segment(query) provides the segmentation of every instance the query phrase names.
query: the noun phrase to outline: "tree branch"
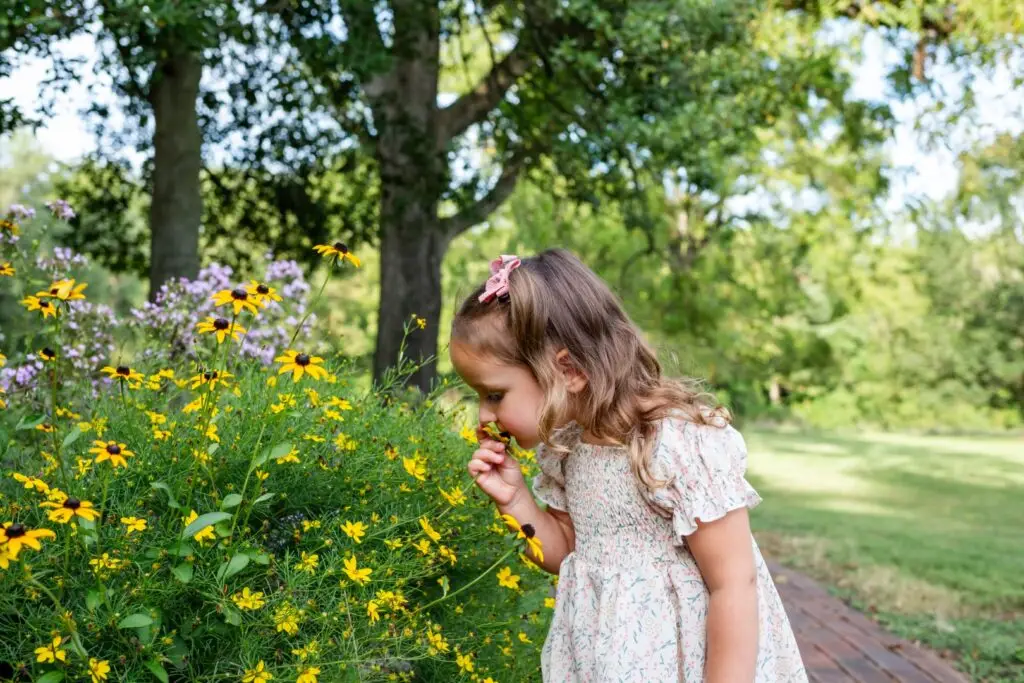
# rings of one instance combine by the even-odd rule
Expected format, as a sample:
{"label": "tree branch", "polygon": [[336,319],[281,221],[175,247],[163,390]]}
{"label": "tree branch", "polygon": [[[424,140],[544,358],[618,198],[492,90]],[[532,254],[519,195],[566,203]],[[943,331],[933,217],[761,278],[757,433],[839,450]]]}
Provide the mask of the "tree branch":
{"label": "tree branch", "polygon": [[523,172],[528,168],[528,162],[525,154],[513,156],[504,166],[502,172],[493,188],[484,196],[458,213],[440,221],[444,233],[451,240],[468,229],[482,222],[510,196]]}
{"label": "tree branch", "polygon": [[494,107],[498,105],[508,91],[528,69],[530,62],[525,42],[521,40],[512,51],[499,62],[493,65],[490,71],[473,89],[439,112],[439,128],[442,140],[447,141],[462,133],[471,125],[482,120]]}

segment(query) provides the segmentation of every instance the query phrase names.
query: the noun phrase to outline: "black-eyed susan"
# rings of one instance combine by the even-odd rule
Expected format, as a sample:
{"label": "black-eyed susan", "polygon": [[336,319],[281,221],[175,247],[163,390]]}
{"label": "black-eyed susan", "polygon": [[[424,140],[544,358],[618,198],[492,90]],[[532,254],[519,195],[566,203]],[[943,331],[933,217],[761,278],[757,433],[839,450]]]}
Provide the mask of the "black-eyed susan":
{"label": "black-eyed susan", "polygon": [[231,305],[236,316],[240,314],[242,310],[247,310],[254,314],[258,313],[255,297],[251,296],[245,288],[241,287],[237,287],[233,289],[225,289],[213,294],[212,299],[217,306]]}
{"label": "black-eyed susan", "polygon": [[329,245],[323,244],[314,246],[314,250],[326,258],[334,257],[335,262],[348,260],[357,268],[361,266],[361,262],[349,249],[347,245],[341,242],[336,242]]}
{"label": "black-eyed susan", "polygon": [[126,365],[119,365],[115,367],[111,366],[106,366],[101,369],[101,372],[108,374],[112,379],[116,379],[136,386],[146,379],[143,374]]}
{"label": "black-eyed susan", "polygon": [[193,390],[208,383],[211,389],[215,388],[218,383],[229,383],[229,379],[234,376],[232,374],[224,371],[212,370],[206,370],[188,379],[191,383],[190,388]]}
{"label": "black-eyed susan", "polygon": [[325,360],[320,357],[294,351],[289,349],[273,360],[282,364],[277,375],[292,372],[293,383],[299,381],[304,374],[308,374],[312,379],[321,379],[329,373],[321,365]]}
{"label": "black-eyed susan", "polygon": [[56,352],[52,348],[48,347],[44,347],[38,351],[38,357],[45,362],[50,362],[54,361],[57,357]]}
{"label": "black-eyed susan", "polygon": [[12,277],[16,275],[16,271],[10,262],[0,262],[0,276]]}
{"label": "black-eyed susan", "polygon": [[204,334],[212,334],[216,336],[218,343],[222,343],[229,335],[233,340],[238,341],[241,335],[247,333],[245,328],[224,318],[210,316],[205,320],[197,323],[197,332]]}
{"label": "black-eyed susan", "polygon": [[121,467],[127,467],[126,457],[133,457],[134,453],[123,443],[119,443],[114,441],[105,441],[95,440],[93,448],[89,449],[89,452],[95,455],[95,462],[100,463],[108,460],[114,468]]}
{"label": "black-eyed susan", "polygon": [[53,282],[47,290],[37,292],[36,296],[42,298],[54,298],[62,301],[85,300],[84,289],[88,287],[87,283],[76,283],[76,279],[65,279]]}
{"label": "black-eyed susan", "polygon": [[0,221],[0,233],[6,232],[12,235],[17,235],[21,232],[17,223],[7,218],[2,218]]}
{"label": "black-eyed susan", "polygon": [[541,540],[536,535],[534,527],[530,524],[521,525],[513,516],[506,514],[502,514],[501,518],[509,528],[517,533],[517,539],[525,539],[528,547],[532,554],[539,562],[543,562],[544,558]]}
{"label": "black-eyed susan", "polygon": [[54,425],[50,423],[43,422],[35,426],[35,430],[41,431],[45,433],[52,433],[56,431]]}
{"label": "black-eyed susan", "polygon": [[41,550],[40,539],[56,539],[56,534],[50,529],[30,529],[19,523],[5,522],[0,531],[0,549],[6,551],[8,557],[12,560],[16,560],[21,549],[26,546],[36,550]]}
{"label": "black-eyed susan", "polygon": [[40,507],[51,508],[47,518],[52,521],[63,524],[72,523],[76,517],[92,522],[99,518],[99,512],[91,502],[68,496],[61,501],[49,501],[40,503]]}
{"label": "black-eyed susan", "polygon": [[65,639],[59,635],[55,635],[50,644],[39,647],[34,650],[37,662],[44,663],[67,662],[67,651],[61,648]]}
{"label": "black-eyed susan", "polygon": [[58,309],[48,300],[29,295],[19,302],[25,306],[28,311],[38,311],[42,314],[44,318],[49,317],[56,317],[58,313]]}
{"label": "black-eyed susan", "polygon": [[263,282],[251,280],[245,291],[260,305],[266,307],[269,301],[281,302],[282,298],[276,289]]}

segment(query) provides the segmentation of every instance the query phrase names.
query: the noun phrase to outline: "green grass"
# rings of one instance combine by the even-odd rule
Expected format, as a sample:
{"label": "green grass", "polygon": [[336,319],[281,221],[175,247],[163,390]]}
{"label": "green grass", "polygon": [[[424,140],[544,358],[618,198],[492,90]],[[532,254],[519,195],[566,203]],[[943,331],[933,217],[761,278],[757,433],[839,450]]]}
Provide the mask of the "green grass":
{"label": "green grass", "polygon": [[1019,437],[935,437],[867,433],[849,434],[746,430],[750,479],[766,501],[751,515],[755,532],[765,553],[818,579],[899,634],[924,643],[957,660],[958,666],[978,681],[1024,681],[1024,440]]}

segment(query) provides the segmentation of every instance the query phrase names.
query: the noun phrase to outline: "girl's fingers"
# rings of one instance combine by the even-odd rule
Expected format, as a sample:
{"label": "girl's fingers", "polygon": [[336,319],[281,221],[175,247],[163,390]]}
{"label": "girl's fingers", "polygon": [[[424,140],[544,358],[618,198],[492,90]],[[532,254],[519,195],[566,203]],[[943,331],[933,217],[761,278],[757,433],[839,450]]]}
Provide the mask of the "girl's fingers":
{"label": "girl's fingers", "polygon": [[473,459],[482,460],[493,464],[500,465],[505,461],[505,457],[503,453],[496,453],[490,450],[481,448],[476,451],[473,456]]}
{"label": "girl's fingers", "polygon": [[492,465],[479,459],[474,459],[469,462],[468,467],[469,472],[474,478],[481,474],[488,472],[492,470]]}

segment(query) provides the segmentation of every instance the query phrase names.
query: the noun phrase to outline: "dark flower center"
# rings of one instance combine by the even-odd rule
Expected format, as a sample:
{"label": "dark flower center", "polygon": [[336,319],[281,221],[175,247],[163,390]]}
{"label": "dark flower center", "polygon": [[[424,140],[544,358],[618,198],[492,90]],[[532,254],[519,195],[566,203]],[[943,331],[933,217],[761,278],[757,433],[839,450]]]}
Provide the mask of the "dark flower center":
{"label": "dark flower center", "polygon": [[208,381],[214,379],[218,377],[218,371],[207,371],[203,373],[203,378]]}
{"label": "dark flower center", "polygon": [[40,302],[40,308],[47,308],[51,307],[49,302],[44,300]]}
{"label": "dark flower center", "polygon": [[522,531],[527,538],[533,538],[535,535],[535,530],[533,526],[529,523],[521,526]]}
{"label": "dark flower center", "polygon": [[42,350],[43,355],[49,357],[55,357],[55,353],[52,349],[48,347],[44,347]]}
{"label": "dark flower center", "polygon": [[501,439],[508,440],[511,438],[511,434],[507,431],[501,431],[499,435]]}
{"label": "dark flower center", "polygon": [[106,449],[107,453],[111,455],[118,455],[122,452],[120,446],[112,442],[107,444]]}
{"label": "dark flower center", "polygon": [[295,363],[301,366],[305,366],[309,365],[310,361],[310,355],[303,353],[299,353],[295,358]]}
{"label": "dark flower center", "polygon": [[341,242],[337,242],[333,245],[334,249],[343,255],[349,252],[347,245]]}
{"label": "dark flower center", "polygon": [[59,288],[57,287],[52,287],[49,292],[50,295],[56,296],[59,292]]}
{"label": "dark flower center", "polygon": [[20,537],[25,535],[27,531],[24,525],[20,523],[13,523],[5,531],[5,536],[9,539]]}
{"label": "dark flower center", "polygon": [[63,506],[64,508],[72,510],[76,510],[81,507],[81,501],[78,499],[69,497],[64,501]]}
{"label": "dark flower center", "polygon": [[265,284],[260,283],[257,287],[256,290],[258,294],[263,295],[267,295],[271,289]]}
{"label": "dark flower center", "polygon": [[129,376],[131,372],[129,366],[117,366],[116,370],[116,374],[127,377]]}
{"label": "dark flower center", "polygon": [[53,426],[49,423],[45,423],[45,422],[41,424],[41,427],[45,430],[51,430]]}
{"label": "dark flower center", "polygon": [[226,330],[230,327],[230,322],[224,318],[217,318],[213,324],[214,329],[219,330]]}
{"label": "dark flower center", "polygon": [[247,300],[248,295],[245,289],[237,288],[231,291],[231,295],[233,299],[243,301]]}

